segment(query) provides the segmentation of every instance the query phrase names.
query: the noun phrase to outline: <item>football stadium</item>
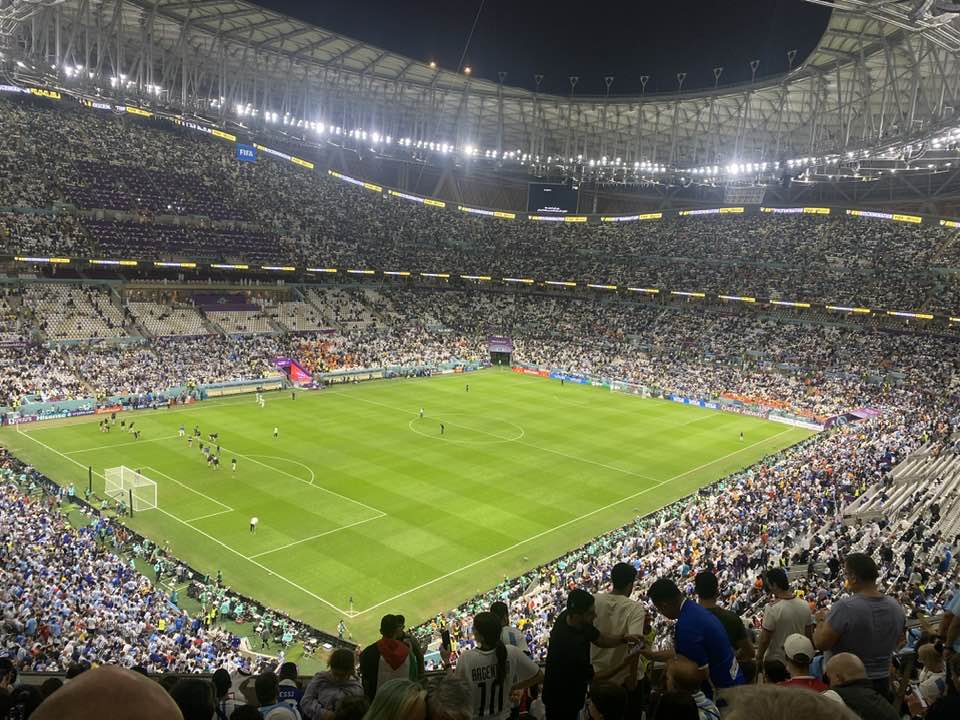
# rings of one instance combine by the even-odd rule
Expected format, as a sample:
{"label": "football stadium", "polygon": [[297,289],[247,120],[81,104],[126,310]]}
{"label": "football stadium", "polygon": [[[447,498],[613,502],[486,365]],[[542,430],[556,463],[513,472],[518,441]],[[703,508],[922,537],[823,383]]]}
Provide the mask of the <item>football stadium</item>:
{"label": "football stadium", "polygon": [[[575,22],[541,2],[301,4],[269,0],[0,0],[0,719],[343,720],[846,718],[960,718],[960,50],[960,5],[950,0],[789,0],[704,5],[693,18],[677,7],[623,9],[616,29],[599,6]],[[642,22],[664,30],[640,44],[631,28]]]}

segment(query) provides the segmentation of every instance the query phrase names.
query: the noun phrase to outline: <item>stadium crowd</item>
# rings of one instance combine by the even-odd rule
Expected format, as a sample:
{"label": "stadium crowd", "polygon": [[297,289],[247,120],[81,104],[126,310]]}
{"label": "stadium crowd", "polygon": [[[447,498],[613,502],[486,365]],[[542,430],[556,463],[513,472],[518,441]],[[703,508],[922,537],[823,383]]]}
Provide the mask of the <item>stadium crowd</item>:
{"label": "stadium crowd", "polygon": [[12,253],[45,253],[256,262],[285,260],[308,266],[463,273],[605,283],[909,310],[956,311],[960,304],[960,286],[954,274],[940,271],[960,264],[960,244],[953,242],[954,231],[936,226],[805,215],[728,216],[600,225],[518,222],[472,217],[451,209],[440,210],[359,189],[292,164],[265,158],[257,163],[235,163],[229,144],[158,121],[91,112],[68,103],[1,99],[0,156],[4,162],[0,207],[23,211],[0,216],[0,239]]}
{"label": "stadium crowd", "polygon": [[[510,717],[515,708],[538,718],[690,718],[954,718],[960,716],[960,541],[956,518],[939,514],[949,492],[943,478],[934,478],[897,509],[851,523],[842,511],[867,493],[893,494],[895,468],[912,454],[938,459],[955,452],[960,415],[955,337],[765,319],[755,314],[532,294],[400,290],[379,294],[347,293],[341,332],[174,338],[68,346],[25,343],[20,306],[32,296],[6,293],[1,321],[12,345],[0,346],[0,402],[137,399],[173,388],[264,376],[275,357],[300,357],[311,371],[486,361],[486,335],[509,334],[515,343],[513,362],[632,381],[652,391],[708,400],[728,395],[822,420],[868,406],[875,416],[830,429],[487,592],[411,631],[397,614],[383,617],[380,638],[358,654],[340,648],[303,688],[291,663],[251,653],[216,620],[238,602],[217,584],[198,615],[185,612],[129,559],[133,555],[179,573],[160,548],[149,546],[4,452],[0,493],[0,712],[11,719],[93,717],[109,702],[116,717],[297,720]],[[0,99],[0,208],[0,238],[13,252],[135,252],[204,258],[293,259],[343,267],[419,269],[571,278],[909,309],[960,308],[960,284],[935,269],[960,263],[952,233],[935,227],[804,217],[695,219],[605,227],[482,220],[375,196],[276,162],[237,166],[214,140],[132,119]],[[68,683],[33,689],[15,681],[26,670],[66,671]],[[93,293],[82,291],[94,320],[116,330],[122,323]],[[164,674],[160,687],[137,672]],[[212,672],[212,681],[173,675]],[[430,683],[420,683],[426,669],[441,671]],[[914,671],[903,648],[917,650]],[[64,202],[80,212],[52,212]]]}

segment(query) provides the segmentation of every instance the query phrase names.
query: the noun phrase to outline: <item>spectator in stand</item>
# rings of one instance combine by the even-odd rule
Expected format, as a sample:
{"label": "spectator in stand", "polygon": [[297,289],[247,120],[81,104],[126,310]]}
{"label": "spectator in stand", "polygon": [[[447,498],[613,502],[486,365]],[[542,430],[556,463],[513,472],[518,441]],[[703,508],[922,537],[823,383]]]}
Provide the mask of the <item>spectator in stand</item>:
{"label": "spectator in stand", "polygon": [[700,604],[719,619],[725,630],[743,671],[746,681],[750,682],[756,676],[755,651],[752,640],[741,617],[731,611],[718,606],[717,601],[719,594],[719,584],[716,576],[712,571],[706,570],[697,574],[694,581],[696,593]]}
{"label": "spectator in stand", "polygon": [[403,630],[403,623],[399,616],[389,614],[382,617],[380,625],[381,639],[365,648],[360,656],[360,669],[364,693],[369,700],[373,701],[380,687],[390,680],[397,679],[418,679],[417,660],[409,645],[400,640]]}
{"label": "spectator in stand", "polygon": [[806,635],[795,633],[788,636],[784,643],[785,665],[790,679],[779,682],[778,684],[785,687],[799,687],[808,689],[821,694],[826,693],[834,700],[840,701],[839,697],[829,689],[829,686],[810,674],[810,667],[816,652],[811,641]]}
{"label": "spectator in stand", "polygon": [[212,680],[214,688],[218,719],[229,718],[235,709],[244,703],[237,701],[232,688],[232,681],[229,673],[226,669],[220,668],[213,673]]}
{"label": "spectator in stand", "polygon": [[362,695],[356,696],[352,696],[345,698],[340,704],[336,712],[333,716],[334,720],[362,720],[366,714],[370,704],[366,697]]}
{"label": "spectator in stand", "polygon": [[156,683],[140,674],[112,666],[102,666],[86,673],[65,685],[44,701],[31,716],[31,720],[89,720],[93,718],[109,718],[113,720],[183,720],[183,716],[174,700]]}
{"label": "spectator in stand", "polygon": [[257,677],[254,684],[255,692],[260,712],[264,720],[302,720],[299,711],[288,704],[279,700],[279,681],[277,675],[272,672],[266,672]]}
{"label": "spectator in stand", "polygon": [[702,674],[696,663],[679,654],[667,663],[667,689],[671,692],[691,697],[696,706],[700,720],[719,720],[720,712],[713,700],[707,697],[702,690]]}
{"label": "spectator in stand", "polygon": [[285,662],[280,667],[278,671],[278,697],[279,701],[287,704],[294,708],[299,710],[304,691],[299,685],[299,673],[296,663],[290,662]]}
{"label": "spectator in stand", "polygon": [[954,720],[960,716],[960,655],[953,655],[947,663],[947,685],[945,694],[928,707],[923,706],[911,692],[906,695],[907,704],[913,716],[921,716],[929,720]]}
{"label": "spectator in stand", "polygon": [[671,579],[661,578],[653,583],[648,592],[649,599],[663,616],[676,621],[674,626],[675,652],[696,663],[700,673],[701,686],[712,694],[711,686],[719,691],[744,683],[744,678],[723,626],[713,614],[683,594]]}
{"label": "spectator in stand", "polygon": [[621,686],[609,683],[600,683],[591,686],[586,706],[586,714],[582,720],[622,720],[627,717],[628,695],[627,691]]}
{"label": "spectator in stand", "polygon": [[332,652],[328,661],[328,671],[317,673],[311,680],[303,694],[300,704],[301,710],[306,720],[331,720],[346,698],[364,695],[363,687],[356,676],[355,660],[354,653],[344,648],[338,648]]}
{"label": "spectator in stand", "polygon": [[379,689],[363,720],[426,720],[426,690],[418,683],[407,679],[395,678],[382,684]]}
{"label": "spectator in stand", "polygon": [[185,720],[209,720],[215,716],[216,708],[213,685],[208,680],[189,678],[184,678],[177,681],[170,691],[170,695],[178,705]]}
{"label": "spectator in stand", "polygon": [[[613,566],[610,574],[611,592],[594,595],[596,616],[593,624],[601,634],[611,637],[624,636],[643,636],[645,613],[643,607],[631,598],[638,573],[632,564],[620,562]],[[605,678],[606,682],[624,687],[628,692],[633,692],[637,685],[640,654],[628,654],[627,645],[619,645],[613,648],[604,648],[591,644],[591,663],[595,673]]]}
{"label": "spectator in stand", "polygon": [[399,638],[402,642],[408,646],[415,659],[417,678],[422,678],[425,671],[425,664],[424,655],[415,637],[408,633],[405,626],[405,617],[397,614],[396,618],[400,625]]}
{"label": "spectator in stand", "polygon": [[[430,684],[427,690],[427,717],[431,720],[472,720],[473,715],[472,696],[473,686],[469,681],[452,675],[444,675],[438,680]],[[487,715],[483,717],[492,717],[492,715]]]}
{"label": "spectator in stand", "polygon": [[256,705],[244,704],[237,706],[229,717],[229,720],[262,720],[262,716],[259,709]]}
{"label": "spectator in stand", "polygon": [[832,656],[826,663],[825,674],[830,684],[830,688],[839,695],[845,704],[864,720],[899,720],[898,713],[886,698],[876,689],[875,684],[867,675],[864,664],[855,654],[842,652]]}
{"label": "spectator in stand", "polygon": [[941,652],[938,650],[938,646],[931,643],[927,643],[917,648],[917,658],[922,667],[916,686],[917,690],[927,705],[931,705],[938,699],[946,694],[948,686],[948,680],[946,674],[946,666]]}
{"label": "spectator in stand", "polygon": [[892,655],[905,641],[905,612],[898,601],[881,593],[877,588],[878,569],[871,557],[861,553],[851,553],[846,556],[844,564],[847,587],[853,594],[834,602],[829,611],[821,611],[818,615],[818,622],[813,640],[816,647],[825,652],[828,662],[834,654],[851,653],[859,658],[866,669],[866,675],[885,698],[892,698],[890,686],[890,670]]}
{"label": "spectator in stand", "polygon": [[960,584],[954,590],[951,598],[944,608],[944,613],[940,627],[940,636],[943,638],[945,647],[944,652],[947,657],[955,653],[960,653]]}
{"label": "spectator in stand", "polygon": [[573,589],[567,597],[566,608],[557,617],[550,634],[542,696],[546,712],[546,720],[560,720],[577,717],[584,705],[587,687],[590,682],[603,682],[607,677],[595,675],[590,660],[590,644],[609,648],[616,647],[639,638],[623,636],[606,637],[593,624],[596,615],[594,597],[582,589]]}
{"label": "spectator in stand", "polygon": [[773,568],[767,572],[764,581],[764,588],[772,597],[771,603],[764,612],[757,652],[758,667],[762,667],[765,660],[785,660],[784,641],[791,634],[802,634],[811,638],[813,630],[813,618],[808,603],[802,598],[798,597],[790,588],[786,572],[781,568]]}
{"label": "spectator in stand", "polygon": [[490,611],[500,620],[502,627],[502,641],[507,645],[518,647],[525,655],[530,656],[530,651],[522,632],[509,624],[509,612],[507,604],[501,601],[496,601],[490,605]]}
{"label": "spectator in stand", "polygon": [[653,720],[701,720],[700,712],[692,696],[682,693],[669,691],[654,697]]}
{"label": "spectator in stand", "polygon": [[771,685],[752,685],[733,689],[728,695],[731,708],[724,714],[724,720],[856,720],[859,716],[843,705],[820,694],[797,688],[784,688]]}
{"label": "spectator in stand", "polygon": [[474,717],[480,718],[489,717],[498,720],[506,720],[510,717],[512,705],[511,699],[527,688],[542,682],[544,677],[538,665],[534,662],[517,647],[505,645],[501,639],[502,631],[501,620],[491,612],[481,612],[475,616],[473,624],[477,647],[465,650],[458,659],[455,675],[470,684],[472,692],[472,704]]}

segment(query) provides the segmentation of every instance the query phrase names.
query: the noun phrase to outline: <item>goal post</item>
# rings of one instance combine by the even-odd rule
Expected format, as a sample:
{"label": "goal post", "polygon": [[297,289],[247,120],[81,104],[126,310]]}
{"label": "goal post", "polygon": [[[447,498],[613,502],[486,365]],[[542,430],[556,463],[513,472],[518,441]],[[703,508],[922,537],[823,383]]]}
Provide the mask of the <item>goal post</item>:
{"label": "goal post", "polygon": [[611,392],[616,392],[634,395],[641,397],[650,397],[649,389],[644,385],[627,381],[615,380],[610,382],[610,388]]}
{"label": "goal post", "polygon": [[104,469],[105,495],[112,500],[126,504],[133,513],[157,508],[157,483],[139,472],[125,466]]}

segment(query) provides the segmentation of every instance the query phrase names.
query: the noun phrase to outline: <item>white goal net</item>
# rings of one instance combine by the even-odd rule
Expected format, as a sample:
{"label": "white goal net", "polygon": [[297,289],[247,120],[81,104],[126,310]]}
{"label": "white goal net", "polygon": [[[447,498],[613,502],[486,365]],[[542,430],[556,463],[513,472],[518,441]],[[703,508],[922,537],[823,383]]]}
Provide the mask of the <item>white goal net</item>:
{"label": "white goal net", "polygon": [[125,466],[104,469],[105,485],[105,494],[113,500],[122,502],[136,512],[157,508],[157,483],[136,471]]}
{"label": "white goal net", "polygon": [[635,395],[642,397],[649,397],[650,394],[646,386],[636,383],[625,381],[611,381],[610,387],[611,392],[617,392]]}

